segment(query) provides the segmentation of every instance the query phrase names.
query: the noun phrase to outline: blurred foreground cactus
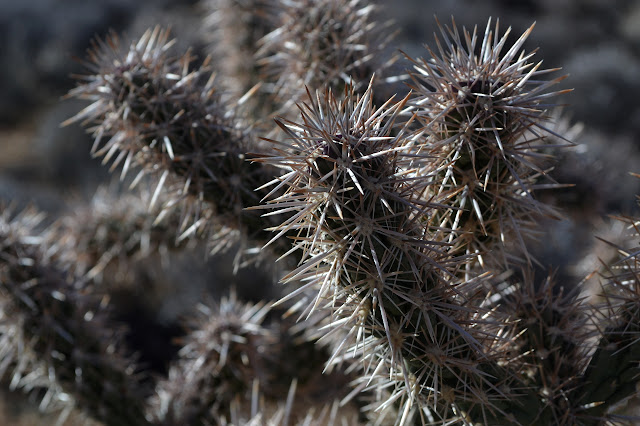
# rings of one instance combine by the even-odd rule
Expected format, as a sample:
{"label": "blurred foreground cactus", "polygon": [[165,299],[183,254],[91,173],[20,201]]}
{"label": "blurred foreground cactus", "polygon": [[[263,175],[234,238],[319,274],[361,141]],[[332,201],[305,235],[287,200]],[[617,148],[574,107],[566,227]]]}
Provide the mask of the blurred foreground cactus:
{"label": "blurred foreground cactus", "polygon": [[[378,8],[357,0],[281,1],[207,1],[211,14],[204,27],[213,40],[212,56],[200,60],[189,52],[175,52],[167,29],[151,28],[138,39],[123,44],[115,34],[95,41],[86,63],[88,71],[68,95],[91,103],[64,124],[81,122],[96,139],[91,153],[104,159],[135,191],[124,195],[100,190],[92,206],[43,227],[39,213],[3,208],[0,218],[0,374],[11,389],[21,389],[39,397],[41,408],[69,412],[74,406],[94,420],[113,425],[340,425],[344,424],[585,425],[630,424],[635,418],[623,415],[624,403],[636,394],[640,358],[638,248],[612,244],[621,256],[592,272],[601,278],[598,292],[538,271],[546,269],[528,248],[541,236],[540,222],[562,218],[561,207],[539,201],[538,193],[568,186],[550,178],[554,155],[570,146],[554,113],[555,84],[565,77],[545,68],[523,46],[533,26],[514,41],[491,20],[482,33],[439,23],[440,34],[424,60],[406,56],[407,71],[394,75],[396,56],[385,57],[390,25],[374,21]],[[274,295],[271,301],[241,300],[234,291],[217,301],[205,298],[184,317],[184,333],[168,366],[153,369],[136,351],[118,308],[127,295],[141,295],[159,267],[173,269],[184,252],[192,263],[202,245],[211,257],[232,253],[234,273],[256,267],[283,284],[264,290],[256,280],[254,293]],[[170,298],[189,284],[181,281],[165,291]],[[631,230],[637,229],[635,219],[624,219]]]}

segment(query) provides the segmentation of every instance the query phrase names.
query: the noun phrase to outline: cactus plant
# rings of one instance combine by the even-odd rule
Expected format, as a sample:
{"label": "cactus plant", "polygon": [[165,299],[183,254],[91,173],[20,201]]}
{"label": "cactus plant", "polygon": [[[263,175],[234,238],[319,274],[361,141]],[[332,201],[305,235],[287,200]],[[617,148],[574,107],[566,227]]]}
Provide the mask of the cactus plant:
{"label": "cactus plant", "polygon": [[[386,56],[390,25],[375,22],[376,8],[357,0],[208,1],[213,56],[198,60],[191,52],[175,52],[168,31],[155,26],[127,45],[114,34],[95,41],[78,84],[67,96],[92,102],[63,124],[82,122],[94,137],[93,154],[121,169],[121,181],[135,168],[139,170],[130,186],[152,187],[112,202],[101,192],[92,206],[44,227],[30,210],[14,218],[9,208],[0,215],[0,376],[10,371],[9,387],[36,393],[43,408],[78,408],[103,424],[138,425],[228,424],[320,424],[602,425],[625,421],[619,407],[637,392],[638,250],[618,245],[621,260],[602,266],[600,297],[589,296],[586,286],[564,283],[560,277],[535,271],[541,263],[532,252],[540,221],[563,217],[559,207],[539,200],[537,193],[562,187],[549,176],[555,153],[569,144],[554,124],[553,99],[568,91],[554,88],[565,76],[555,77],[523,49],[532,27],[509,45],[509,33],[490,21],[483,32],[439,24],[440,34],[425,60],[406,56],[408,71],[393,75],[394,55]],[[246,300],[233,292],[217,301],[198,304],[183,320],[185,333],[173,343],[181,347],[164,368],[153,370],[136,358],[110,304],[117,285],[136,286],[150,263],[165,261],[200,240],[208,246],[209,257],[233,252],[235,273],[250,263],[265,267],[285,285],[274,286],[277,302]],[[390,82],[407,81],[406,92],[386,99]],[[239,16],[237,27],[230,31],[226,17]]]}

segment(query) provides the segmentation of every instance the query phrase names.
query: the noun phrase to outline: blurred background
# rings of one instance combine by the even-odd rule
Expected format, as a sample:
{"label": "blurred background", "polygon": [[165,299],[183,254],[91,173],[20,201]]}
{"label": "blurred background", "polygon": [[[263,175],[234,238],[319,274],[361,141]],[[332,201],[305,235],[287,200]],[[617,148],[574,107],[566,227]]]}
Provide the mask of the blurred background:
{"label": "blurred background", "polygon": [[[453,15],[457,24],[483,32],[488,18],[499,19],[501,28],[513,27],[512,42],[535,21],[536,26],[525,46],[527,51],[539,48],[534,60],[543,60],[546,68],[563,67],[556,75],[570,74],[558,87],[575,89],[556,101],[567,106],[562,113],[567,130],[577,124],[582,126],[582,133],[571,132],[575,146],[559,156],[559,162],[552,174],[558,182],[575,184],[574,188],[547,195],[567,211],[567,220],[550,223],[536,254],[546,269],[555,269],[560,276],[578,282],[604,254],[598,251],[594,235],[607,238],[620,231],[607,219],[609,215],[637,214],[636,194],[640,194],[640,180],[631,176],[630,172],[640,173],[640,0],[458,0],[442,1],[410,0],[388,0],[379,2],[384,9],[383,18],[393,20],[399,32],[392,46],[414,57],[428,57],[423,44],[432,45],[436,29],[434,16],[448,25]],[[88,202],[98,186],[112,180],[107,170],[90,156],[91,139],[78,124],[62,128],[60,124],[87,104],[60,98],[76,85],[70,75],[86,72],[77,58],[84,58],[92,38],[105,36],[110,29],[137,39],[146,28],[159,24],[171,27],[180,49],[191,46],[201,58],[207,51],[207,40],[202,31],[205,7],[195,0],[0,0],[0,204],[13,204],[18,208],[32,203],[54,219],[67,212],[72,206]],[[224,276],[214,263],[203,266],[201,287],[214,286],[208,280],[243,280]],[[12,396],[2,393],[0,397],[0,412],[4,408],[11,424],[19,424],[18,408],[10,400]],[[166,307],[175,316],[182,311]],[[397,68],[408,67],[407,63],[400,61]]]}

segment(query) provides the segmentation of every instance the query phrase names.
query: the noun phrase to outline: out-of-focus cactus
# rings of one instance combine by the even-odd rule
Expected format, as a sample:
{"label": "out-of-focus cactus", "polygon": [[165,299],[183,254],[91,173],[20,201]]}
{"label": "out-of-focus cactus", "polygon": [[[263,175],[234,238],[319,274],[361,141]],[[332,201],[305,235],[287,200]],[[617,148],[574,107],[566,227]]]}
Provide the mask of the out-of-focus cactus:
{"label": "out-of-focus cactus", "polygon": [[370,79],[375,74],[384,74],[388,66],[393,62],[393,58],[385,58],[384,50],[391,38],[388,23],[376,22],[377,6],[360,0],[281,0],[274,2],[279,7],[274,30],[264,36],[258,56],[264,76],[265,91],[274,95],[277,106],[276,112],[282,116],[296,115],[295,104],[304,99],[306,86],[315,89],[327,86],[337,93],[342,93],[346,85],[355,85],[360,92],[365,90]]}
{"label": "out-of-focus cactus", "polygon": [[109,313],[108,297],[77,283],[65,271],[64,265],[55,263],[56,253],[42,243],[46,240],[41,232],[35,233],[39,215],[26,211],[12,219],[10,210],[3,209],[0,215],[0,321],[0,374],[7,375],[12,389],[20,389],[41,395],[41,409],[62,410],[64,414],[77,405],[94,418],[108,425],[144,425],[144,399],[149,391],[137,375],[137,367],[132,355],[125,351],[123,328],[115,323]]}

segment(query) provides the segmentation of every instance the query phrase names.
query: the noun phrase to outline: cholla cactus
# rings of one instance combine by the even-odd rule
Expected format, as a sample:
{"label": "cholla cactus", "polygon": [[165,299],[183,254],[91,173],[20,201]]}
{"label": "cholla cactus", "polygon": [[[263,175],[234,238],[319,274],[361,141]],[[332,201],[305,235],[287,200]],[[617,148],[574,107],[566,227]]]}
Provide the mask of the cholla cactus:
{"label": "cholla cactus", "polygon": [[[620,254],[619,260],[605,269],[603,292],[604,302],[599,308],[599,330],[602,337],[581,380],[581,384],[587,389],[580,395],[582,401],[605,401],[620,402],[638,393],[635,380],[638,376],[638,344],[640,317],[640,287],[639,272],[640,252],[637,241],[640,234],[638,218],[618,218],[633,231],[629,249],[617,246]],[[587,415],[595,417],[605,416],[608,407],[603,404],[590,404],[585,407]],[[611,381],[612,374],[616,380]],[[624,415],[619,418],[624,421]]]}
{"label": "cholla cactus", "polygon": [[543,138],[548,131],[545,122],[549,120],[547,99],[564,92],[548,92],[549,87],[561,81],[564,76],[549,81],[538,78],[555,70],[541,69],[541,63],[529,62],[535,53],[524,53],[521,49],[534,26],[523,33],[511,47],[505,46],[510,29],[500,37],[498,23],[492,31],[490,20],[480,42],[476,32],[459,31],[456,27],[441,27],[443,41],[436,40],[438,51],[429,50],[430,60],[413,61],[416,69],[411,73],[414,92],[411,103],[422,126],[418,131],[428,139],[425,148],[433,157],[426,170],[437,170],[439,177],[439,193],[450,194],[451,211],[434,216],[435,224],[453,230],[449,237],[458,239],[462,253],[478,253],[481,261],[487,256],[512,263],[520,253],[528,258],[524,239],[536,228],[536,220],[541,214],[554,215],[552,208],[533,199],[533,191],[543,187],[545,150],[553,148]]}
{"label": "cholla cactus", "polygon": [[3,376],[10,370],[10,387],[42,395],[40,405],[43,410],[63,410],[61,420],[76,404],[93,417],[109,425],[145,425],[143,407],[147,390],[136,373],[137,367],[131,355],[124,351],[124,330],[114,322],[109,313],[108,299],[88,287],[83,287],[66,276],[64,266],[55,263],[56,252],[46,248],[44,236],[34,231],[43,217],[27,210],[12,220],[10,210],[3,209],[0,216],[0,316],[2,324],[0,328],[0,372]]}
{"label": "cholla cactus", "polygon": [[[301,107],[304,123],[279,122],[292,141],[288,155],[277,155],[269,161],[292,170],[279,179],[288,190],[270,204],[277,211],[296,212],[276,230],[280,235],[290,230],[297,231],[295,247],[302,251],[301,265],[285,279],[307,282],[302,288],[317,287],[317,296],[310,310],[330,304],[334,325],[351,328],[349,334],[355,346],[338,348],[345,351],[362,351],[375,376],[378,366],[390,361],[389,370],[400,372],[398,385],[406,395],[407,412],[416,398],[419,404],[437,406],[445,399],[438,395],[444,387],[458,398],[468,399],[486,379],[470,374],[469,366],[490,358],[493,342],[487,341],[485,329],[478,334],[471,328],[463,330],[459,323],[466,320],[465,300],[458,300],[458,294],[471,292],[475,282],[459,284],[452,279],[462,260],[446,255],[440,248],[440,241],[431,241],[429,229],[422,220],[427,209],[438,209],[437,205],[424,202],[422,197],[431,181],[428,177],[415,178],[416,171],[408,167],[415,159],[411,138],[405,134],[404,128],[392,133],[394,122],[408,99],[373,109],[371,85],[361,98],[350,89],[342,101],[337,101],[330,91]],[[369,352],[387,350],[383,359],[369,359]],[[419,376],[424,383],[414,383]]]}
{"label": "cholla cactus", "polygon": [[314,89],[331,88],[335,94],[341,94],[346,84],[355,84],[361,92],[374,73],[381,74],[394,60],[384,60],[384,48],[390,42],[391,34],[386,31],[387,24],[375,22],[376,6],[359,0],[281,0],[276,28],[262,39],[263,44],[258,54],[266,75],[265,79],[272,84],[265,89],[274,94],[282,107],[278,112],[282,115],[292,111],[295,104],[303,99],[306,86]]}
{"label": "cholla cactus", "polygon": [[270,308],[263,304],[242,306],[233,295],[222,300],[218,306],[210,308],[203,305],[199,306],[200,315],[192,333],[180,351],[180,359],[169,371],[167,380],[159,383],[149,416],[153,419],[153,423],[165,425],[219,423],[223,418],[229,419],[228,406],[235,400],[251,400],[247,396],[251,391],[253,382],[264,385],[272,381],[274,360],[268,358],[277,354],[273,347],[279,343],[272,330],[262,324]]}
{"label": "cholla cactus", "polygon": [[[151,182],[149,195],[100,205],[64,218],[36,239],[30,214],[18,219],[0,218],[0,308],[1,372],[12,371],[11,386],[29,390],[44,389],[43,405],[67,399],[105,424],[300,424],[603,425],[623,419],[614,413],[638,384],[638,253],[621,250],[626,258],[604,275],[602,299],[589,297],[584,288],[552,276],[537,280],[527,245],[541,216],[559,217],[555,207],[536,200],[536,190],[558,187],[547,175],[552,154],[561,144],[548,99],[565,92],[552,89],[563,77],[545,79],[548,73],[522,49],[531,27],[511,45],[490,22],[481,38],[474,32],[445,26],[428,60],[411,60],[409,93],[387,99],[379,94],[387,92],[386,26],[374,24],[374,7],[357,0],[283,1],[209,3],[214,21],[238,12],[237,39],[223,40],[220,27],[214,32],[216,61],[172,53],[168,32],[155,27],[126,48],[113,36],[97,43],[89,54],[89,71],[69,95],[93,102],[66,123],[83,121],[95,137],[93,153],[122,168],[123,178],[133,167],[140,171],[132,183]],[[242,253],[259,253],[265,262],[284,259],[280,302],[243,301],[236,295],[193,309],[175,358],[164,372],[144,370],[130,359],[121,333],[109,320],[107,281],[134,282],[138,259],[182,250],[184,239],[202,237],[217,253],[238,244]],[[255,14],[247,4],[259,4]]]}
{"label": "cholla cactus", "polygon": [[215,65],[221,74],[228,78],[223,78],[222,84],[231,85],[230,90],[241,96],[255,86],[261,84],[260,77],[260,68],[254,59],[258,49],[259,40],[274,29],[273,27],[278,9],[276,0],[208,0],[204,3],[209,14],[205,20],[205,32],[210,35],[209,46],[213,57],[226,59]]}
{"label": "cholla cactus", "polygon": [[209,232],[215,250],[238,242],[238,234],[253,234],[261,231],[242,209],[258,202],[258,197],[253,191],[261,182],[262,168],[246,166],[245,154],[251,150],[251,135],[241,128],[222,98],[209,72],[208,59],[198,70],[189,70],[193,58],[190,54],[177,58],[170,56],[171,43],[168,32],[157,27],[145,33],[129,50],[122,49],[116,36],[97,42],[90,54],[89,68],[97,74],[81,77],[87,81],[69,94],[94,102],[66,123],[82,120],[96,125],[93,129],[96,140],[92,151],[107,162],[115,156],[112,169],[123,162],[122,177],[133,167],[141,168],[133,184],[145,174],[152,174],[158,181],[150,203],[151,208],[160,200],[164,207],[159,219],[178,209],[180,215],[179,240],[197,232]]}
{"label": "cholla cactus", "polygon": [[99,188],[89,206],[82,206],[71,215],[63,218],[56,226],[56,231],[49,234],[49,244],[58,250],[60,260],[69,266],[70,270],[77,280],[88,282],[101,282],[108,281],[122,286],[135,283],[138,278],[136,272],[136,262],[158,253],[161,261],[166,261],[167,251],[174,246],[174,234],[179,224],[154,224],[154,218],[145,206],[152,195],[141,190],[139,194],[116,194],[113,189]]}
{"label": "cholla cactus", "polygon": [[579,383],[582,374],[591,356],[591,344],[598,336],[593,320],[594,310],[580,294],[580,288],[565,288],[551,277],[538,284],[530,274],[524,276],[522,282],[515,284],[515,288],[504,290],[504,310],[509,313],[515,333],[522,333],[516,341],[516,350],[524,355],[514,361],[510,367],[519,377],[521,389],[534,388],[539,396],[545,398],[545,404],[541,406],[535,414],[536,421],[542,424],[588,424],[589,415],[584,412],[584,402],[581,398],[584,391],[584,383]]}
{"label": "cholla cactus", "polygon": [[[327,409],[321,408],[327,395],[311,395],[305,388],[313,389],[313,381],[321,380],[324,388],[332,388],[346,384],[345,376],[338,372],[321,377],[316,376],[316,371],[322,369],[322,358],[315,355],[309,342],[297,338],[295,329],[291,327],[290,321],[281,321],[280,316],[270,311],[270,303],[241,304],[233,293],[212,306],[199,305],[197,318],[193,319],[189,327],[193,330],[185,340],[178,359],[170,368],[168,378],[158,383],[155,394],[152,398],[147,415],[153,424],[164,425],[203,424],[240,424],[240,420],[248,422],[265,418],[272,407],[276,407],[288,390],[291,394],[289,398],[295,397],[309,405],[295,404],[289,400],[284,410],[276,409],[275,418],[286,417],[293,422],[305,417],[310,405],[321,414]],[[341,392],[329,393],[329,398],[338,398]],[[340,409],[341,415],[350,410],[348,406]],[[296,396],[295,388],[298,383],[300,388]],[[255,412],[260,404],[261,412]],[[291,382],[294,390],[288,389]]]}

